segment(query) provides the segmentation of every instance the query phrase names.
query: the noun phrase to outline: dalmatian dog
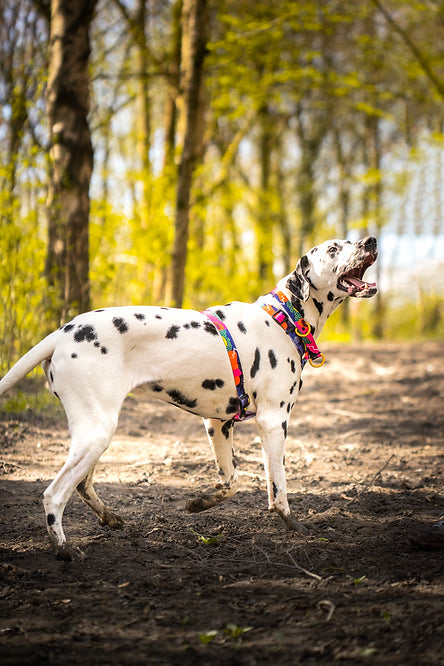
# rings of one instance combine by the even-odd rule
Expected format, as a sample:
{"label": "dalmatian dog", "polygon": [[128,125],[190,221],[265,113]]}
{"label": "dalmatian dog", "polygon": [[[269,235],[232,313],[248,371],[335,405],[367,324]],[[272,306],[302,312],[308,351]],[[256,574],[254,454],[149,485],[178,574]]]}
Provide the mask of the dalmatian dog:
{"label": "dalmatian dog", "polygon": [[[120,409],[127,394],[138,385],[147,385],[154,396],[203,418],[209,441],[216,460],[218,479],[214,490],[202,493],[188,501],[187,508],[191,513],[208,509],[234,495],[238,487],[238,475],[234,458],[233,431],[239,404],[233,373],[225,346],[214,323],[206,314],[191,310],[149,306],[105,308],[81,314],[45,338],[22,357],[0,381],[0,396],[41,362],[51,390],[63,403],[72,440],[66,462],[44,493],[47,530],[52,547],[59,558],[69,560],[84,553],[67,543],[62,524],[65,506],[75,488],[104,525],[120,529],[124,522],[100,500],[93,486],[94,469],[116,430]],[[301,355],[289,336],[258,303],[234,302],[211,309],[224,323],[235,341],[244,372],[244,384],[260,435],[267,482],[269,510],[277,512],[289,529],[303,530],[291,514],[287,499],[284,453],[289,418],[301,385]],[[377,293],[376,284],[363,282],[364,271],[377,259],[377,240],[371,236],[356,242],[337,240],[327,241],[312,249],[299,260],[295,270],[276,285],[310,326],[314,337],[318,335],[330,314],[348,297],[367,298]],[[264,301],[274,298],[266,294]]]}

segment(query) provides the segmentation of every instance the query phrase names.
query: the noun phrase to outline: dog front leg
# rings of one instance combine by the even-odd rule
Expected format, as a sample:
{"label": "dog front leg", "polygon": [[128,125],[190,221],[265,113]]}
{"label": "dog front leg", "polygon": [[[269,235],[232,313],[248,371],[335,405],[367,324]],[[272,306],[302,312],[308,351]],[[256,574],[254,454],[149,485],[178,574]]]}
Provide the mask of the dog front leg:
{"label": "dog front leg", "polygon": [[236,493],[238,485],[238,473],[237,473],[233,447],[233,437],[234,423],[232,420],[224,422],[214,419],[206,419],[204,422],[207,432],[209,442],[214,454],[218,471],[219,479],[215,487],[217,491],[213,492],[204,493],[188,500],[186,506],[187,510],[192,513],[203,511],[219,504]]}
{"label": "dog front leg", "polygon": [[306,530],[305,526],[294,518],[291,514],[288,502],[287,495],[285,468],[285,446],[287,427],[287,421],[270,425],[271,419],[264,417],[257,417],[257,423],[261,439],[263,456],[267,483],[269,506],[269,510],[277,513],[284,522],[289,530],[297,531],[300,534],[305,534]]}

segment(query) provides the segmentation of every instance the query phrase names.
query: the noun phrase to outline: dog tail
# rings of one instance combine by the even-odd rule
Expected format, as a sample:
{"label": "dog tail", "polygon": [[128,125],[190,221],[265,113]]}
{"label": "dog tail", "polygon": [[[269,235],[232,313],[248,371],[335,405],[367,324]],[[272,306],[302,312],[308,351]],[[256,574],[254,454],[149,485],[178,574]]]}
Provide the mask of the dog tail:
{"label": "dog tail", "polygon": [[0,396],[6,392],[38,365],[44,361],[51,358],[55,349],[57,339],[59,335],[59,331],[54,331],[32,348],[23,356],[16,363],[0,381]]}

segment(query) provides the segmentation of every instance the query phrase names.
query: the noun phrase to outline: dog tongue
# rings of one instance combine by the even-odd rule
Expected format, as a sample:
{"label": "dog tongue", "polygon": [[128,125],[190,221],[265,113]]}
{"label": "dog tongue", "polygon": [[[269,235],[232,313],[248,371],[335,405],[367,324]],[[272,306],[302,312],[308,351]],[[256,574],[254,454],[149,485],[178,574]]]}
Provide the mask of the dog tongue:
{"label": "dog tongue", "polygon": [[353,287],[354,287],[354,291],[360,291],[366,289],[372,289],[376,288],[376,284],[375,283],[365,282],[357,278],[353,277],[346,277],[345,280],[348,283]]}

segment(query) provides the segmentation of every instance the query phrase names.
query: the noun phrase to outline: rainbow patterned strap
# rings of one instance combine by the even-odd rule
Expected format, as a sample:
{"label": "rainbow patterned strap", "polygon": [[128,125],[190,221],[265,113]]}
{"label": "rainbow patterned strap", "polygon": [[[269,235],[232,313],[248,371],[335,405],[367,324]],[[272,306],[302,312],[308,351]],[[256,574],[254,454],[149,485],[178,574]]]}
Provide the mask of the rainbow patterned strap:
{"label": "rainbow patterned strap", "polygon": [[280,309],[270,304],[261,302],[261,298],[256,302],[278,323],[289,336],[297,348],[301,357],[302,369],[308,360],[311,366],[318,368],[322,366],[325,361],[325,357],[319,350],[312,334],[310,325],[303,319],[301,314],[295,309],[290,300],[286,297],[284,293],[276,289],[269,293],[280,302]]}
{"label": "rainbow patterned strap", "polygon": [[243,373],[239,355],[233,339],[229,331],[221,319],[215,313],[210,310],[205,310],[201,312],[210,319],[216,328],[225,345],[228,355],[232,370],[239,402],[239,412],[233,418],[234,421],[241,421],[255,416],[255,413],[247,411],[250,401],[249,395],[245,391],[243,377]]}

